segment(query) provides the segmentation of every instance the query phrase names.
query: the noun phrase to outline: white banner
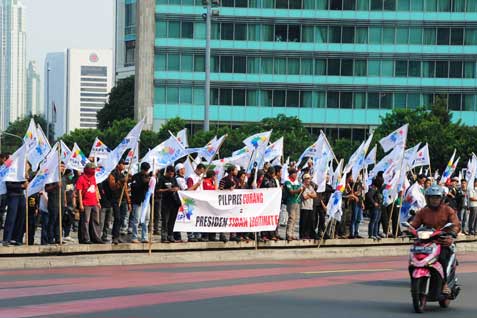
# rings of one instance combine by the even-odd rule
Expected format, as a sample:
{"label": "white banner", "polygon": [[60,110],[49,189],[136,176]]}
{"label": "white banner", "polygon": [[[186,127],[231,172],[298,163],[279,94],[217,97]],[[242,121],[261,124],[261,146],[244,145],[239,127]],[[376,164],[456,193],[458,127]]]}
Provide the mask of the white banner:
{"label": "white banner", "polygon": [[179,195],[182,205],[179,209],[174,229],[175,232],[207,232],[211,233],[222,232],[249,232],[272,231],[276,229],[278,224],[282,192],[280,188],[271,188],[269,189],[210,191],[179,191]]}

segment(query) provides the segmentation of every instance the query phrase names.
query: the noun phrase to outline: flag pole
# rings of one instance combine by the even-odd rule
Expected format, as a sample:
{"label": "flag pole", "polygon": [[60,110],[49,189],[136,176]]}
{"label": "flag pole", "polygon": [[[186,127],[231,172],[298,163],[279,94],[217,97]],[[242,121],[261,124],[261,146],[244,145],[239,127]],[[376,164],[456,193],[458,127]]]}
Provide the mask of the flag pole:
{"label": "flag pole", "polygon": [[[119,207],[120,206],[123,198],[124,193],[126,189],[129,175],[131,167],[131,164],[129,164],[127,170],[127,172],[126,179],[122,188],[118,203]],[[134,157],[135,150],[135,146],[132,150],[132,157]],[[139,140],[138,141],[139,143]]]}
{"label": "flag pole", "polygon": [[[154,214],[155,210],[154,212],[155,205],[154,203],[155,195],[155,185],[152,193],[151,212],[150,222],[148,227],[149,229],[149,256],[153,255],[152,254],[152,246],[153,234]],[[155,166],[155,160],[153,160],[153,177],[156,177],[154,176]]]}
{"label": "flag pole", "polygon": [[398,217],[396,227],[396,231],[394,237],[395,238],[397,238],[399,230],[400,220],[402,206],[403,202],[402,202],[404,191],[401,191],[400,202],[401,203],[399,209],[398,213]]}
{"label": "flag pole", "polygon": [[26,246],[29,246],[29,217],[29,213],[28,196],[28,191],[26,187],[25,191],[26,201],[26,215],[25,228],[26,232],[25,243]]}
{"label": "flag pole", "polygon": [[63,243],[63,236],[62,215],[63,210],[62,201],[62,191],[63,187],[62,183],[61,164],[61,146],[60,146],[57,153],[58,155],[58,174],[59,180],[58,179],[59,194],[59,237],[60,241],[59,244],[62,245]]}

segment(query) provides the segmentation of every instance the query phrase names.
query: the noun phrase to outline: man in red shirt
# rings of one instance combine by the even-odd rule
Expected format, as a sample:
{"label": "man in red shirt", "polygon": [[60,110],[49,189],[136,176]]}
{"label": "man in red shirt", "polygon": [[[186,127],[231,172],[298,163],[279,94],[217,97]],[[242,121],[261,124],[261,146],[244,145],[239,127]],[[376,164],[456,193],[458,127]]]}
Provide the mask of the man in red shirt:
{"label": "man in red shirt", "polygon": [[[78,195],[80,210],[83,215],[81,225],[83,240],[83,244],[88,244],[97,243],[101,244],[105,243],[101,239],[100,216],[99,212],[101,207],[99,202],[100,198],[95,176],[96,166],[92,163],[88,163],[84,169],[84,173],[77,179],[76,188],[78,192]],[[90,234],[90,221],[92,225]]]}

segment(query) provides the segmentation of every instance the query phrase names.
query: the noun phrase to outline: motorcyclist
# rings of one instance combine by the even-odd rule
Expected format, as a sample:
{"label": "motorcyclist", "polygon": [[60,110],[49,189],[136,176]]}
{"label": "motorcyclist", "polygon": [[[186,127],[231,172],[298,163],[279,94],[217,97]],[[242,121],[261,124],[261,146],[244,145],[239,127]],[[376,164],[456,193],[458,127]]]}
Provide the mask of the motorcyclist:
{"label": "motorcyclist", "polygon": [[[416,229],[422,225],[430,228],[439,229],[443,227],[448,223],[452,223],[453,226],[445,229],[446,232],[455,234],[459,232],[461,225],[454,209],[443,203],[444,191],[437,183],[425,190],[425,194],[427,205],[417,213],[411,224]],[[440,237],[438,241],[442,248],[439,260],[444,269],[445,281],[442,291],[443,294],[450,294],[451,292],[447,283],[447,268],[452,252],[450,248],[454,240],[452,236]]]}

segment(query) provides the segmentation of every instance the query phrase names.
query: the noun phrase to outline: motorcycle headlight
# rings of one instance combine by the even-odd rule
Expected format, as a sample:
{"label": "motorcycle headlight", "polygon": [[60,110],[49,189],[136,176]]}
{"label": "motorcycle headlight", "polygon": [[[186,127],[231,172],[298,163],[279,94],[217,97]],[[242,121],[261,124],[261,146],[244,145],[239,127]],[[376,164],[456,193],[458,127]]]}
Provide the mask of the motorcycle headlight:
{"label": "motorcycle headlight", "polygon": [[418,238],[421,239],[425,240],[430,238],[432,236],[433,232],[434,231],[421,231],[419,232],[418,233]]}

